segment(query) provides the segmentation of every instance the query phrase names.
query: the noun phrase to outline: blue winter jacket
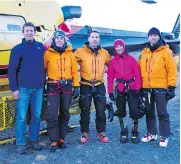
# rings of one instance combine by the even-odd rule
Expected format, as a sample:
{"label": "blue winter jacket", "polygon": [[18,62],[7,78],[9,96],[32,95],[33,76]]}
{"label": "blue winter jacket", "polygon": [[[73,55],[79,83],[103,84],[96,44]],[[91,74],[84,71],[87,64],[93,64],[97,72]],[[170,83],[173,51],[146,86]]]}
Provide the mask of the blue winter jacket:
{"label": "blue winter jacket", "polygon": [[8,70],[8,76],[9,80],[10,88],[12,92],[16,91],[20,87],[22,87],[32,89],[42,88],[44,86],[45,78],[44,63],[43,65],[44,59],[44,51],[45,53],[44,47],[42,43],[35,41],[31,42],[25,41],[23,38],[22,42],[14,47],[13,48],[10,55],[10,58]]}

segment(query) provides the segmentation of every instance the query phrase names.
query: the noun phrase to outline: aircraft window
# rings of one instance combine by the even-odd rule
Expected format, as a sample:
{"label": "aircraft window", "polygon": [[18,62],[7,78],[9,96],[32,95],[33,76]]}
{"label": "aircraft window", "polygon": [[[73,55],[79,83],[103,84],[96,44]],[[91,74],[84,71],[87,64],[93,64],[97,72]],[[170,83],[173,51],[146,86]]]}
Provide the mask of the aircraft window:
{"label": "aircraft window", "polygon": [[7,24],[7,27],[8,31],[21,31],[21,26],[19,25]]}
{"label": "aircraft window", "polygon": [[18,16],[8,15],[1,15],[0,13],[0,23],[1,21],[0,26],[0,31],[4,31],[9,32],[7,31],[17,32],[21,32],[23,24],[25,23],[25,21],[22,17]]}

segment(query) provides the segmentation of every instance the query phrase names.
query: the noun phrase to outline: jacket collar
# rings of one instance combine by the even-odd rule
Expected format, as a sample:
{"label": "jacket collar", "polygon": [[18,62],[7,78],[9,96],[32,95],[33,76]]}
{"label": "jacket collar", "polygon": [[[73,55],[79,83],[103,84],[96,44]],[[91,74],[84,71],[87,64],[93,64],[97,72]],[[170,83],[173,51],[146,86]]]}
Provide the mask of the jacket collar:
{"label": "jacket collar", "polygon": [[24,37],[22,40],[23,45],[24,44],[34,44],[35,43],[35,39],[32,41],[26,41]]}
{"label": "jacket collar", "polygon": [[84,46],[83,47],[85,48],[90,52],[96,55],[98,55],[100,49],[102,49],[101,46],[98,45],[97,48],[93,49],[93,48],[89,46],[89,42],[85,42]]}
{"label": "jacket collar", "polygon": [[[73,50],[72,47],[73,46],[68,46],[65,50],[64,52],[71,51]],[[48,49],[48,50],[52,52],[58,53],[58,54],[60,53],[56,51],[56,50],[51,47]]]}
{"label": "jacket collar", "polygon": [[162,37],[161,37],[159,41],[153,46],[152,47],[148,41],[146,47],[147,47],[147,51],[155,52],[160,50],[164,48],[166,46],[166,42],[164,41]]}

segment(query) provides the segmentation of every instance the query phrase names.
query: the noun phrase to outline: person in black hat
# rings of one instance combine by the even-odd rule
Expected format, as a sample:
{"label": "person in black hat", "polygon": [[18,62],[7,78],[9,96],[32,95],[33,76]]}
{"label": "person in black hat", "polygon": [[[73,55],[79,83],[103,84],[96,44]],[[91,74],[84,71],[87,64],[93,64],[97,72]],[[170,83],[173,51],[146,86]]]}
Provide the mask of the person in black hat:
{"label": "person in black hat", "polygon": [[156,102],[157,113],[159,121],[159,130],[160,140],[159,145],[162,147],[167,147],[168,143],[168,139],[170,132],[170,124],[169,115],[167,111],[167,102],[175,96],[175,92],[177,77],[177,73],[176,64],[173,58],[172,52],[169,47],[165,42],[162,37],[159,30],[154,27],[149,30],[148,35],[148,42],[146,48],[142,51],[140,56],[139,63],[141,71],[142,81],[142,88],[143,100],[145,104],[147,112],[146,113],[146,119],[147,129],[148,133],[142,137],[141,142],[148,142],[152,140],[157,140],[156,118],[155,113],[155,104]]}

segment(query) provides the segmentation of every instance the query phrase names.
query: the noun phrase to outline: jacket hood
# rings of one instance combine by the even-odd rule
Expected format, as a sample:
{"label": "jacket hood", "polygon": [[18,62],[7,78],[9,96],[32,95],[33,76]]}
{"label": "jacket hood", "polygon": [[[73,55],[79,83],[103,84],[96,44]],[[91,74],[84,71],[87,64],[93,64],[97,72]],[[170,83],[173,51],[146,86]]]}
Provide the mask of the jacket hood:
{"label": "jacket hood", "polygon": [[[119,39],[118,39],[114,41],[114,46],[115,54],[116,56],[120,56],[121,57],[122,55],[122,58],[125,54],[126,56],[126,53],[125,44],[123,40]],[[116,47],[119,45],[123,46],[124,50],[122,53],[123,54],[118,54],[116,51]]]}

